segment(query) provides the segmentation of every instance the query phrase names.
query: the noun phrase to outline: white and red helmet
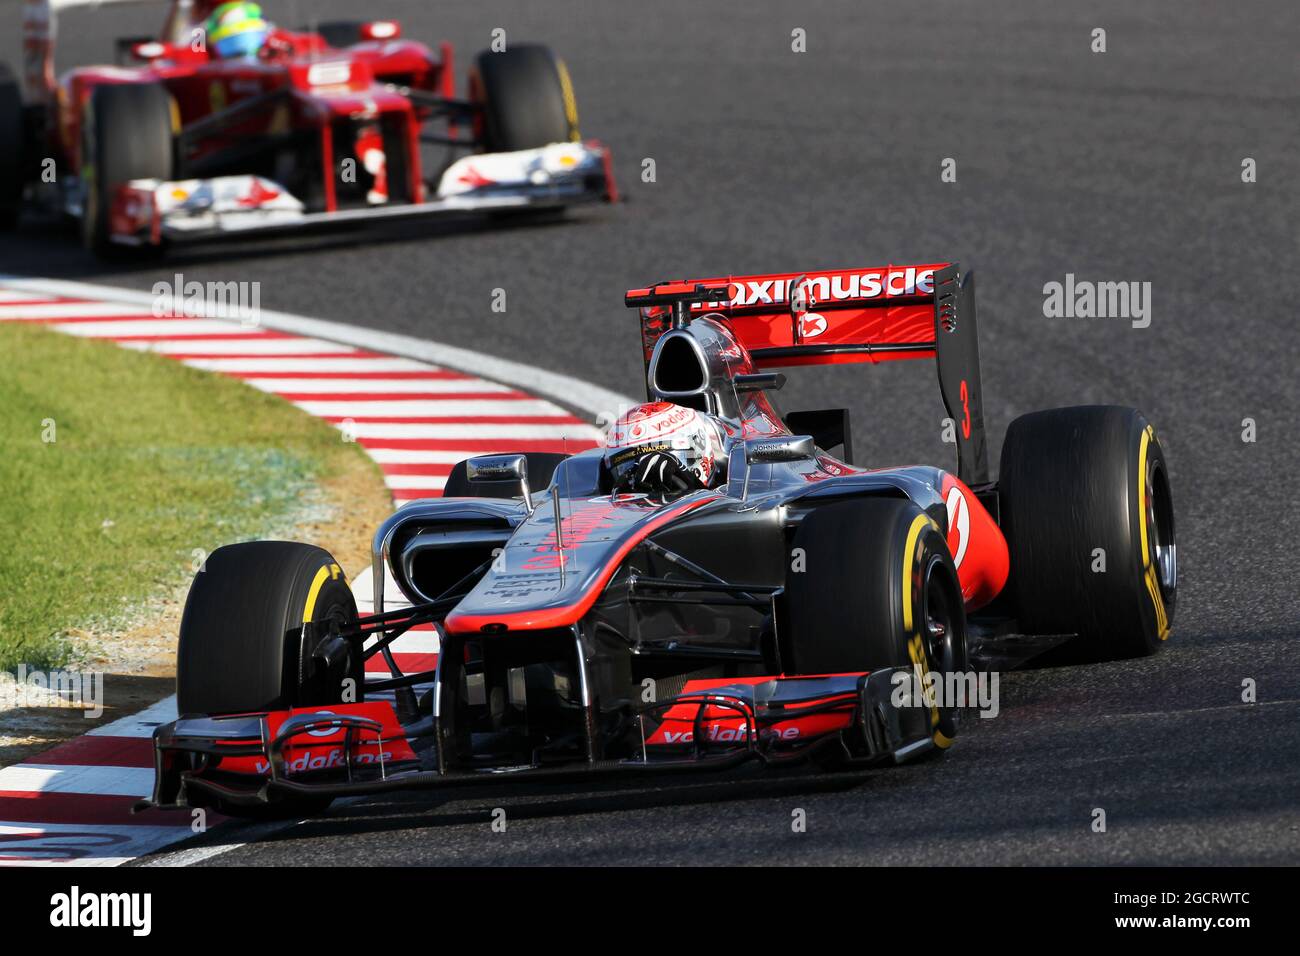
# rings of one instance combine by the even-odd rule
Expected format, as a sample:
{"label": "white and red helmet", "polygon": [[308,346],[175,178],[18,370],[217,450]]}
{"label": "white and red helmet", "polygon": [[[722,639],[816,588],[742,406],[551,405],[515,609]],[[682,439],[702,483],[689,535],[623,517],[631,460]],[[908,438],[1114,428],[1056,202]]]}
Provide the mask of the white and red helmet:
{"label": "white and red helmet", "polygon": [[610,428],[605,439],[605,460],[616,486],[620,485],[638,459],[651,452],[663,452],[675,458],[684,471],[691,473],[702,487],[711,487],[725,470],[723,434],[721,428],[712,417],[691,408],[660,401],[634,406],[623,413]]}

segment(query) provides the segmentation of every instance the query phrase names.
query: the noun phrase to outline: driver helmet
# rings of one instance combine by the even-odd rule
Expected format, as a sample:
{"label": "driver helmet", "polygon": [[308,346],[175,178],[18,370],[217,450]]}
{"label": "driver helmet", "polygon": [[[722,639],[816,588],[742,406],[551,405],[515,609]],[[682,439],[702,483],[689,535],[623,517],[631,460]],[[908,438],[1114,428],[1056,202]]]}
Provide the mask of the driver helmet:
{"label": "driver helmet", "polygon": [[610,428],[605,439],[605,462],[616,487],[627,486],[636,461],[650,452],[662,452],[669,455],[705,489],[720,482],[725,468],[725,452],[722,429],[712,417],[697,410],[663,401],[634,406],[623,413]]}
{"label": "driver helmet", "polygon": [[232,59],[244,57],[256,57],[265,42],[269,32],[269,25],[264,18],[259,4],[250,2],[225,2],[217,6],[205,22],[205,31],[210,52],[220,59]]}

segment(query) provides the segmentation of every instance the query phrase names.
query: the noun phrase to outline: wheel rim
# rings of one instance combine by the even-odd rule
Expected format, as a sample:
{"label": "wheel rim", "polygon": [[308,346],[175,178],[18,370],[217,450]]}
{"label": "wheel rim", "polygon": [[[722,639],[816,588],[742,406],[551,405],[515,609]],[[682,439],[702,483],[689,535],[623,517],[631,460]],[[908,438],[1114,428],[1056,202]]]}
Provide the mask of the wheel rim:
{"label": "wheel rim", "polygon": [[1146,517],[1148,532],[1148,560],[1154,565],[1162,597],[1167,607],[1172,609],[1177,589],[1177,553],[1171,500],[1167,480],[1159,466],[1153,462],[1148,468],[1145,487]]}
{"label": "wheel rim", "polygon": [[936,557],[927,567],[924,590],[924,637],[927,659],[932,671],[943,674],[952,672],[960,668],[958,646],[961,635],[949,592],[944,581],[936,572],[942,565]]}

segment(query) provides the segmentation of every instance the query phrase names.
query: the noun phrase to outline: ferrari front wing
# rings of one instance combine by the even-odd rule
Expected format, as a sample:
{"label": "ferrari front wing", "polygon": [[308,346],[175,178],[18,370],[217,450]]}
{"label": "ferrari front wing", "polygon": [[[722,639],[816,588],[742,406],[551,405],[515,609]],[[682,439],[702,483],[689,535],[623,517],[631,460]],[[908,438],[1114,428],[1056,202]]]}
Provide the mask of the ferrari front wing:
{"label": "ferrari front wing", "polygon": [[264,177],[250,174],[175,181],[152,179],[134,180],[119,186],[114,194],[109,226],[112,242],[128,246],[146,246],[350,226],[402,219],[435,218],[562,207],[618,199],[609,149],[596,141],[581,143],[559,143],[537,149],[506,153],[476,154],[460,158],[443,173],[432,199],[406,203],[379,203],[356,208],[312,212],[284,186]]}

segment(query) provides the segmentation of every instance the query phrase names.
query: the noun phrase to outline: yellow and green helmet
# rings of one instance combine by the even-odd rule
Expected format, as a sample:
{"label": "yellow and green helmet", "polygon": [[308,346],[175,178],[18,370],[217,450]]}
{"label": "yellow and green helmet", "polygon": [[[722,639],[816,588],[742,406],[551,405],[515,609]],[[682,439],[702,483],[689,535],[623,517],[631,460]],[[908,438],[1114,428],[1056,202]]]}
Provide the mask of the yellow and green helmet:
{"label": "yellow and green helmet", "polygon": [[269,31],[269,25],[264,18],[259,4],[251,2],[224,2],[215,8],[204,24],[209,51],[215,56],[224,59],[256,56],[265,41]]}

